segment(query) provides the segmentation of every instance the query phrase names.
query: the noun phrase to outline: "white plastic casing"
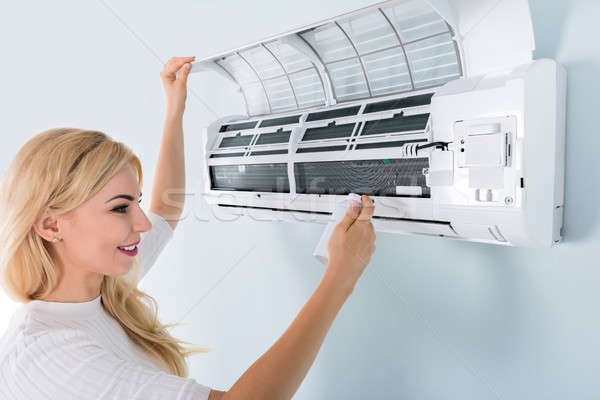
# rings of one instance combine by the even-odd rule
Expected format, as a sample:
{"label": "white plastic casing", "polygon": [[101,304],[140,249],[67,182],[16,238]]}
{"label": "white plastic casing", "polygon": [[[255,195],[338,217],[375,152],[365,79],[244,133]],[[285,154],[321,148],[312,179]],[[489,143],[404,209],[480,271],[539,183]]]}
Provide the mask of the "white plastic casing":
{"label": "white plastic casing", "polygon": [[[388,159],[410,157],[412,149],[391,147],[356,151],[349,144],[346,150],[303,154],[295,153],[307,127],[326,126],[332,121],[306,122],[307,113],[357,105],[361,110],[360,115],[338,119],[335,123],[365,123],[370,120],[393,117],[397,111],[362,114],[369,103],[430,93],[434,94],[430,104],[400,110],[405,115],[430,114],[426,130],[410,135],[393,135],[369,138],[370,142],[397,140],[408,136],[412,139],[448,143],[447,148],[432,148],[418,154],[429,158],[429,169],[423,171],[431,197],[420,198],[422,187],[396,186],[398,197],[371,196],[375,203],[373,223],[377,231],[435,236],[486,243],[533,247],[550,246],[561,240],[564,194],[564,163],[566,76],[565,69],[553,60],[532,60],[533,34],[527,0],[492,1],[432,0],[428,2],[451,26],[461,59],[462,76],[440,86],[294,111],[255,116],[248,115],[224,117],[203,129],[204,184],[206,201],[224,213],[250,216],[254,219],[268,221],[277,220],[328,223],[337,204],[346,199],[345,195],[296,193],[294,166],[297,162]],[[228,151],[245,151],[244,157],[212,158],[222,137],[231,134],[218,132],[223,124],[295,115],[302,113],[299,123],[284,128],[291,131],[287,154],[252,156],[249,149]],[[212,166],[257,164],[262,163],[287,163],[290,193],[225,190],[212,188],[210,170]],[[219,71],[218,77],[227,75],[211,64],[221,56],[199,63],[194,70]],[[281,35],[294,44],[293,36],[302,29]],[[372,7],[387,7],[396,2],[386,2]],[[322,84],[327,87],[328,77],[323,76]],[[256,128],[257,135],[269,130]],[[323,65],[316,65],[316,70],[325,71]],[[328,102],[333,94],[328,92],[326,96]],[[511,30],[505,26],[510,19]]]}

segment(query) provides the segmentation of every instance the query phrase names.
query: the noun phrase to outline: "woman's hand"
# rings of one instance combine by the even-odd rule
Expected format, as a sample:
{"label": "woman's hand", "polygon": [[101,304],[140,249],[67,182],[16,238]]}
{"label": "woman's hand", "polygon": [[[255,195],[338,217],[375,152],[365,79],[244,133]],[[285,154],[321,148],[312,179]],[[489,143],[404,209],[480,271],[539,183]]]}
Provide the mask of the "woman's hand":
{"label": "woman's hand", "polygon": [[364,195],[361,198],[362,205],[356,201],[349,207],[342,221],[335,227],[328,244],[329,263],[325,275],[330,274],[338,284],[346,285],[351,291],[369,262],[371,257],[375,250],[375,242],[376,236],[371,220],[374,210],[374,204],[368,196]]}
{"label": "woman's hand", "polygon": [[173,57],[166,63],[160,75],[166,100],[167,115],[182,116],[185,109],[185,103],[187,95],[187,80],[191,66],[190,62],[194,61],[195,57]]}

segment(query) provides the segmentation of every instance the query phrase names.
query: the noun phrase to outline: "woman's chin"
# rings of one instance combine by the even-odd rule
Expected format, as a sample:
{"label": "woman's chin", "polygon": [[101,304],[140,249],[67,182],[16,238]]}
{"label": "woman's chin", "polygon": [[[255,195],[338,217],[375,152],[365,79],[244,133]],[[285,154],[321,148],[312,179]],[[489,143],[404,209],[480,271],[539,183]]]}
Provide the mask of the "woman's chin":
{"label": "woman's chin", "polygon": [[114,276],[122,276],[127,274],[131,271],[133,270],[133,261],[128,264],[116,266],[113,268],[111,270],[107,275]]}

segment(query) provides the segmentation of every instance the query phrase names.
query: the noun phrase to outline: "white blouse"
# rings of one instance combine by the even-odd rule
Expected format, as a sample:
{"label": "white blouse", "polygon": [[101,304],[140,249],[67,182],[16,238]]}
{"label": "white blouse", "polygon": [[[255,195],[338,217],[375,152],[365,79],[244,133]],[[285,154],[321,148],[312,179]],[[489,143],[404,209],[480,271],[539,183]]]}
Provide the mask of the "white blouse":
{"label": "white blouse", "polygon": [[[35,300],[21,306],[15,312],[4,335],[0,340],[0,399],[23,400],[41,399],[72,400],[129,399],[150,400],[199,400],[208,399],[211,388],[199,384],[194,380],[171,375],[161,371],[150,356],[130,339],[118,322],[103,309],[100,296],[91,301],[78,303],[50,302]],[[167,221],[157,214],[146,212],[153,226],[149,231],[142,233],[137,255],[140,268],[140,279],[150,268],[173,235],[173,231]]]}

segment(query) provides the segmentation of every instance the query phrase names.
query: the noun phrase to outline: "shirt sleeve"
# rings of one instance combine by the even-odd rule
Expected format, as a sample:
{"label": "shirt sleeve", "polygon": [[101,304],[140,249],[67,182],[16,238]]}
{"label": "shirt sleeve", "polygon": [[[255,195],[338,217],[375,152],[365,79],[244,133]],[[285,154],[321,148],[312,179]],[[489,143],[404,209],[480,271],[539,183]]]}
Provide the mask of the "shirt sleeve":
{"label": "shirt sleeve", "polygon": [[9,398],[16,400],[36,399],[41,400],[202,400],[208,399],[211,389],[189,378],[183,378],[122,359],[104,349],[83,333],[63,332],[52,332],[40,336],[28,344],[23,346],[11,360],[10,377],[3,373],[4,386],[0,393],[10,393]]}
{"label": "shirt sleeve", "polygon": [[161,216],[149,211],[146,213],[152,224],[152,226],[150,230],[141,234],[137,258],[139,266],[139,279],[141,280],[151,268],[162,251],[173,236],[174,232],[168,222]]}

